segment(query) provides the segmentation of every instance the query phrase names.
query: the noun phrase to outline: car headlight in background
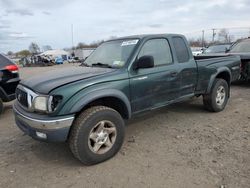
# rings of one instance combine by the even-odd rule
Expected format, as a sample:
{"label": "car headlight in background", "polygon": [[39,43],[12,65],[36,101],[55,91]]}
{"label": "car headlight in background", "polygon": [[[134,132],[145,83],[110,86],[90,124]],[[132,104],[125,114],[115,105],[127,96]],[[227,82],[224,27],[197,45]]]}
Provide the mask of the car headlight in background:
{"label": "car headlight in background", "polygon": [[39,96],[35,97],[35,98],[32,103],[33,104],[33,108],[35,111],[46,112],[50,113],[54,111],[55,111],[58,105],[62,99],[62,96],[56,95],[54,96]]}

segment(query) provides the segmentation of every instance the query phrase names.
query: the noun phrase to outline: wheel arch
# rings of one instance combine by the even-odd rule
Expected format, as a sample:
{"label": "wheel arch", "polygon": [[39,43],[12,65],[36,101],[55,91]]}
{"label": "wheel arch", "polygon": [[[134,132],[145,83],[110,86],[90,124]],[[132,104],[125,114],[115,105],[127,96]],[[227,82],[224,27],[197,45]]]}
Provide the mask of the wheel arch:
{"label": "wheel arch", "polygon": [[232,78],[231,71],[230,72],[229,68],[225,67],[221,68],[219,68],[216,74],[212,75],[210,79],[208,87],[206,93],[210,93],[214,82],[216,78],[217,79],[223,79],[227,82],[229,90],[230,88],[230,86]]}
{"label": "wheel arch", "polygon": [[79,114],[86,109],[93,106],[101,105],[109,107],[114,109],[119,112],[124,119],[130,119],[131,115],[131,106],[129,100],[126,95],[122,92],[118,90],[112,89],[106,89],[108,90],[104,90],[94,91],[84,96],[73,105],[69,113],[72,113]]}

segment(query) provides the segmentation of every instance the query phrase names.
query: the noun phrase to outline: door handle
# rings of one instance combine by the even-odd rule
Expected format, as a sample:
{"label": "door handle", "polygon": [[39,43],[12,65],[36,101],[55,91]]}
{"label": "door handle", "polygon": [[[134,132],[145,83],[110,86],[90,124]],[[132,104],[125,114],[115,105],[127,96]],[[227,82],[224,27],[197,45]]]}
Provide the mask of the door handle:
{"label": "door handle", "polygon": [[171,77],[176,77],[178,74],[179,73],[174,71],[170,73]]}

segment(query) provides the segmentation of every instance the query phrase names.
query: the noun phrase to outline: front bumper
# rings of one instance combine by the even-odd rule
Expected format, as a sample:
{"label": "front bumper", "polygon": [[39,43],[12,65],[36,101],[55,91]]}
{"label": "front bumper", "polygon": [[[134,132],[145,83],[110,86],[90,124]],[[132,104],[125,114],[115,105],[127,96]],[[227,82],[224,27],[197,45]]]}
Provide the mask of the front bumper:
{"label": "front bumper", "polygon": [[60,117],[54,118],[47,116],[40,116],[35,114],[29,113],[25,111],[15,102],[13,106],[13,108],[15,116],[15,120],[18,127],[25,133],[37,140],[49,142],[63,142],[67,140],[70,128],[72,124],[74,119],[74,115]]}

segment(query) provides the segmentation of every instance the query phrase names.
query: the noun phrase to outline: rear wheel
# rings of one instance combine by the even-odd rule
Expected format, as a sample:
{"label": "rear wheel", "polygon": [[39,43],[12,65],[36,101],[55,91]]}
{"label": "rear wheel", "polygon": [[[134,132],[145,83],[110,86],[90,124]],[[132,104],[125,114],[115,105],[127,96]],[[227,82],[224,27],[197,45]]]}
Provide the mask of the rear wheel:
{"label": "rear wheel", "polygon": [[81,113],[74,123],[72,129],[70,133],[69,142],[70,148],[74,156],[86,165],[91,165],[99,163],[109,159],[115,155],[119,151],[121,147],[123,142],[125,129],[124,122],[121,116],[118,112],[113,109],[103,106],[96,106],[88,109]]}
{"label": "rear wheel", "polygon": [[229,96],[229,87],[227,82],[223,79],[215,79],[210,93],[203,96],[203,102],[206,109],[213,112],[217,112],[222,111],[225,107],[227,103]]}
{"label": "rear wheel", "polygon": [[1,98],[0,99],[0,115],[3,111],[3,102]]}

